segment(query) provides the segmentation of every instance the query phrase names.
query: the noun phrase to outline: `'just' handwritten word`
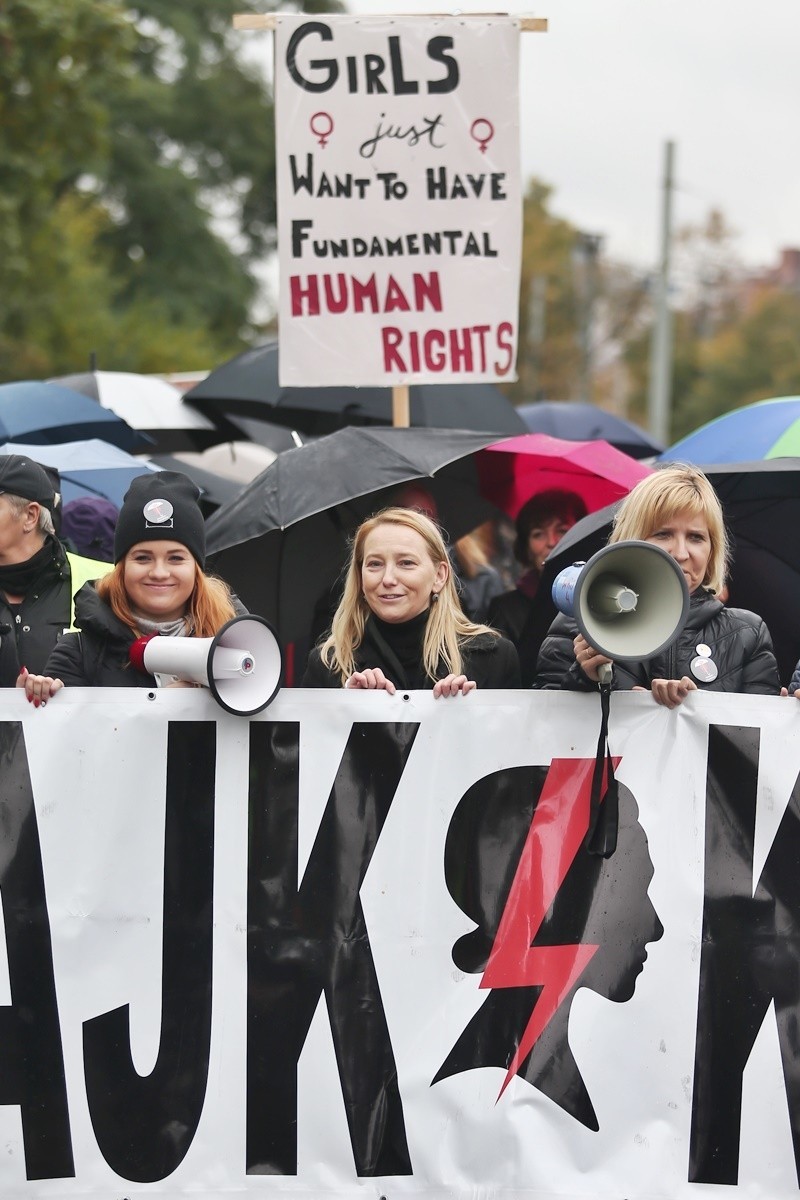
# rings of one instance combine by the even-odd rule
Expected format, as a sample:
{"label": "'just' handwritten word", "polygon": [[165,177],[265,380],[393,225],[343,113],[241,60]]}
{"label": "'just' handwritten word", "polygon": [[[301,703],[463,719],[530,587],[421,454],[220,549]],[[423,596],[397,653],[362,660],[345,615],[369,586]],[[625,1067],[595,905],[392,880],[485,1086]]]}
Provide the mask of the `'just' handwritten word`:
{"label": "'just' handwritten word", "polygon": [[[398,125],[387,124],[384,128],[382,121],[378,122],[374,136],[364,141],[359,148],[359,153],[364,159],[373,157],[380,142],[386,139],[391,139],[405,141],[409,147],[413,147],[422,142],[426,142],[434,149],[444,149],[445,143],[436,141],[436,134],[441,131],[444,116],[440,114],[433,119],[423,118],[423,124],[419,127],[411,125],[406,128]],[[381,113],[382,118],[386,115]]]}

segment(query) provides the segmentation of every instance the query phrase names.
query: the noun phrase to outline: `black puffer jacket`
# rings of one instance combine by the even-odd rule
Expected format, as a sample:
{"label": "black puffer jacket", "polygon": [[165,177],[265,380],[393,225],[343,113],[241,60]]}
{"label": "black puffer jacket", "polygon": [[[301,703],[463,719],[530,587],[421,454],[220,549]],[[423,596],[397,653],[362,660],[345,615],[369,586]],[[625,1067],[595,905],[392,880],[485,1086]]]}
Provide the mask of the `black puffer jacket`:
{"label": "black puffer jacket", "polygon": [[80,626],[81,632],[66,633],[50,653],[44,673],[49,676],[61,679],[65,686],[100,687],[156,687],[155,677],[140,672],[130,665],[128,655],[135,638],[130,628],[115,617],[109,605],[98,597],[93,584],[88,583],[78,593],[75,599],[76,624]]}
{"label": "black puffer jacket", "polygon": [[[425,676],[418,652],[424,631],[424,621],[406,622],[406,629],[388,626],[371,616],[367,622],[362,643],[356,652],[356,671],[379,667],[397,688],[425,690],[432,686],[431,680]],[[520,688],[519,662],[515,648],[504,638],[484,632],[468,640],[462,648],[464,662],[463,673],[481,688]],[[330,670],[321,660],[319,647],[315,647],[311,652],[301,686],[315,688],[339,688],[343,685],[338,670]],[[444,678],[449,672],[442,663],[436,679]]]}
{"label": "black puffer jacket", "polygon": [[[778,670],[768,629],[760,617],[747,610],[726,607],[709,592],[701,589],[692,595],[687,620],[678,638],[667,651],[651,659],[636,663],[614,663],[612,688],[616,690],[629,690],[636,686],[649,688],[652,679],[677,679],[687,676],[695,681],[699,690],[774,695],[780,691]],[[562,615],[554,621],[540,651],[534,687],[539,688],[578,690],[593,690],[598,686],[586,676],[575,660],[573,642],[578,630],[574,622]],[[697,656],[697,646],[703,644],[711,650],[711,660],[718,669],[717,678],[710,682],[703,682],[691,671],[691,663]]]}

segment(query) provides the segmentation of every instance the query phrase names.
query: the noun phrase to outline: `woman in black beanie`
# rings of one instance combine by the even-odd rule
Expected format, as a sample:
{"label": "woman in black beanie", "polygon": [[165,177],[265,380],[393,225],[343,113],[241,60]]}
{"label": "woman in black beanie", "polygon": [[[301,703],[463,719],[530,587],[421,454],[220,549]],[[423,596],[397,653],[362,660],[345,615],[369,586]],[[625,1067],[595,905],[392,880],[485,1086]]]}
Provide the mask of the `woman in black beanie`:
{"label": "woman in black beanie", "polygon": [[82,632],[65,634],[53,649],[42,675],[22,674],[18,682],[35,706],[43,705],[61,686],[170,686],[174,684],[134,669],[128,657],[132,644],[143,635],[212,637],[229,620],[243,611],[223,581],[205,574],[205,529],[195,484],[182,473],[166,471],[139,476],[132,481],[121,508],[114,536],[114,569],[106,577],[84,586],[75,598],[76,622]]}

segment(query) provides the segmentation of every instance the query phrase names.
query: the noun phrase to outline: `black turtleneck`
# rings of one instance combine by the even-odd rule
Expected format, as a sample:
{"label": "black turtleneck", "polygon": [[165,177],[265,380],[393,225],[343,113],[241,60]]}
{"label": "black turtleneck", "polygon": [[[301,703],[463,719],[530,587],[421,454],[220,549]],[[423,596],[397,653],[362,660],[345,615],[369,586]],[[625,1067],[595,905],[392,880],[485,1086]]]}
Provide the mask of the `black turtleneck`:
{"label": "black turtleneck", "polygon": [[423,644],[430,608],[403,623],[387,623],[372,613],[367,622],[360,657],[365,657],[364,648],[371,643],[388,666],[387,674],[397,686],[410,689],[418,689],[428,687],[431,681],[426,675],[423,666]]}

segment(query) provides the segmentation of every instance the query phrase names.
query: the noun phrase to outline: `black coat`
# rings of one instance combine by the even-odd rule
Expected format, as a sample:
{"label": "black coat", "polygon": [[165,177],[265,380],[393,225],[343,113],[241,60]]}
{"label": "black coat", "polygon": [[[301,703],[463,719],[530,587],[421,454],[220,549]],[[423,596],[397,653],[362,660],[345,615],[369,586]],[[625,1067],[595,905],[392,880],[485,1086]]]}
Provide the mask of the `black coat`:
{"label": "black coat", "polygon": [[[519,662],[515,648],[507,639],[482,632],[462,644],[463,673],[481,688],[520,688]],[[367,622],[363,640],[355,655],[356,671],[379,667],[396,687],[409,690],[430,688],[433,682],[425,676],[421,662],[417,662],[414,668],[404,668],[399,659],[381,633],[375,620],[371,618]],[[329,669],[321,660],[319,647],[315,647],[311,652],[301,686],[315,688],[340,688],[342,684],[339,671]],[[440,664],[436,679],[442,679],[449,673],[444,664]]]}
{"label": "black coat", "polygon": [[[66,633],[55,647],[46,664],[45,674],[62,680],[65,686],[155,688],[157,684],[154,676],[140,672],[129,663],[129,651],[136,638],[131,629],[117,618],[108,604],[98,596],[93,583],[87,583],[75,596],[75,620],[80,629],[79,633]],[[247,611],[235,595],[232,599],[237,615],[246,615]]]}
{"label": "black coat", "polygon": [[130,628],[116,617],[108,604],[101,600],[92,584],[86,584],[75,597],[76,622],[82,631],[64,634],[48,658],[44,674],[61,679],[65,686],[100,687],[127,687],[156,688],[155,677],[138,671],[129,662],[129,650],[136,639]]}
{"label": "black coat", "polygon": [[539,588],[532,597],[518,586],[494,598],[489,607],[486,623],[499,631],[514,644],[519,655],[522,685],[527,688],[533,686],[540,649],[557,611],[551,597],[549,588]]}
{"label": "black coat", "polygon": [[19,604],[12,609],[0,592],[0,686],[13,687],[22,664],[33,674],[43,673],[48,657],[58,640],[71,624],[71,571],[66,552],[60,543],[53,539],[55,551],[54,557],[43,569],[41,574]]}
{"label": "black coat", "polygon": [[[687,676],[695,681],[699,690],[709,691],[777,695],[780,690],[778,670],[768,629],[761,618],[748,610],[727,607],[705,590],[698,590],[691,598],[687,620],[676,641],[663,653],[646,661],[631,663],[615,662],[612,687],[616,690],[629,690],[636,686],[649,688],[652,679],[677,679]],[[593,690],[598,686],[586,676],[575,660],[573,642],[578,630],[575,622],[560,614],[553,623],[540,651],[535,688]],[[710,682],[702,682],[690,669],[700,643],[711,649],[711,659],[718,668],[717,678]]]}

